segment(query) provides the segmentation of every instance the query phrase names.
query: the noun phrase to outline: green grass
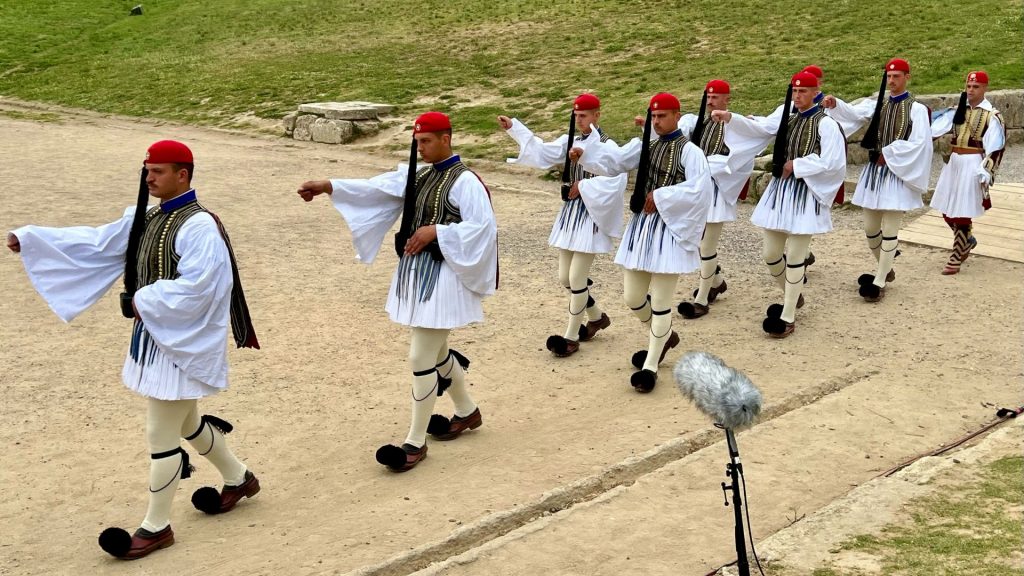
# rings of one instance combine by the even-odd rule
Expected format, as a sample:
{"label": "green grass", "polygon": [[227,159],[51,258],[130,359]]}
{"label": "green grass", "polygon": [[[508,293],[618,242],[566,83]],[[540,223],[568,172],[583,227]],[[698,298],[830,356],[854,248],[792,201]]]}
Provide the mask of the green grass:
{"label": "green grass", "polygon": [[[910,522],[886,527],[879,536],[862,535],[843,545],[840,549],[864,552],[881,559],[882,573],[903,576],[1002,576],[1020,573],[1022,560],[1021,549],[1022,535],[1021,508],[1024,503],[1024,458],[1016,456],[998,460],[983,469],[978,479],[955,486],[943,488],[937,493],[910,503],[907,508],[912,510]],[[861,572],[849,572],[826,566],[815,571],[812,576],[848,576]]]}
{"label": "green grass", "polygon": [[[974,0],[968,10],[926,0],[909,0],[893,5],[862,0],[811,0],[795,10],[791,2],[742,0],[726,3],[687,1],[621,2],[617,0],[404,1],[259,0],[145,1],[145,16],[128,17],[131,1],[62,0],[58,2],[10,0],[0,3],[0,95],[129,115],[164,118],[196,124],[232,125],[242,113],[277,119],[301,102],[328,100],[371,100],[399,104],[401,114],[412,115],[433,107],[453,114],[456,129],[477,136],[494,136],[498,112],[519,116],[539,132],[563,129],[571,98],[583,90],[594,90],[604,99],[604,127],[619,140],[636,134],[628,121],[643,110],[651,93],[668,89],[682,98],[685,107],[695,108],[706,79],[726,77],[734,86],[733,109],[765,113],[782,98],[790,74],[810,62],[826,69],[827,89],[848,98],[875,91],[882,63],[893,54],[908,58],[914,68],[912,88],[920,93],[957,91],[967,70],[984,67],[993,79],[993,88],[1022,85],[1022,0]],[[493,145],[477,144],[475,150],[496,154],[511,151],[511,141],[497,137]]]}

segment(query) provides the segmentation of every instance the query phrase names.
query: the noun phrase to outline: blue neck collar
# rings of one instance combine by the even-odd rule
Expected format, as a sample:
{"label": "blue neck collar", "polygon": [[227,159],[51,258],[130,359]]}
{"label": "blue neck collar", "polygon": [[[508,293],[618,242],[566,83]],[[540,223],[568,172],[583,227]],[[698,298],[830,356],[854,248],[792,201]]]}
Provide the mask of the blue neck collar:
{"label": "blue neck collar", "polygon": [[813,102],[813,103],[817,104],[821,102],[824,98],[824,96],[825,96],[823,92],[818,92],[816,96],[814,97]]}
{"label": "blue neck collar", "polygon": [[677,128],[677,129],[670,133],[665,135],[659,136],[659,139],[663,141],[670,141],[675,139],[682,135],[682,130]]}
{"label": "blue neck collar", "polygon": [[439,162],[433,164],[433,168],[439,171],[443,171],[449,168],[460,161],[460,156],[456,154],[443,161]]}
{"label": "blue neck collar", "polygon": [[902,101],[909,97],[910,95],[909,91],[906,91],[901,94],[897,96],[890,96],[888,100],[892,103],[897,103]]}
{"label": "blue neck collar", "polygon": [[160,208],[163,213],[169,213],[191,202],[196,201],[196,193],[194,188],[182,194],[173,198],[160,203]]}
{"label": "blue neck collar", "polygon": [[819,106],[817,104],[804,111],[799,113],[801,117],[808,117],[813,115],[819,110]]}

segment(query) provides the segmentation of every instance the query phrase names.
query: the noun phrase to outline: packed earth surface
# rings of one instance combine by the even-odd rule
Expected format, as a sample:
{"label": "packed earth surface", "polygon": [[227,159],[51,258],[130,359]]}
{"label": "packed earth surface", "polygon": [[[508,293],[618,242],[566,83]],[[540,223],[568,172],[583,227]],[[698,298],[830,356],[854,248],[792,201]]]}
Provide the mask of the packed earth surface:
{"label": "packed earth surface", "polygon": [[[792,337],[768,339],[760,327],[767,306],[782,299],[760,256],[760,231],[748,222],[752,205],[741,205],[739,221],[725,227],[719,252],[729,288],[702,319],[672,321],[683,342],[663,362],[655,391],[641,396],[629,384],[631,354],[647,347],[647,336],[622,301],[622,274],[608,254],[595,260],[593,294],[613,323],[571,358],[554,358],[544,347],[545,338],[565,330],[567,294],[557,281],[556,254],[545,242],[559,205],[557,184],[495,158],[467,161],[489,186],[499,226],[500,290],[485,302],[485,323],[454,331],[448,342],[472,360],[467,380],[483,414],[484,426],[451,442],[430,442],[429,457],[409,474],[391,474],[373,460],[377,447],[404,439],[409,419],[408,329],[390,322],[383,308],[396,259],[389,240],[371,267],[356,261],[348,229],[328,200],[303,203],[295,191],[304,180],[334,177],[359,178],[394,169],[402,156],[226,131],[63,111],[40,122],[29,113],[0,115],[0,227],[98,225],[113,221],[134,201],[144,151],[156,139],[186,141],[196,155],[195,185],[202,203],[220,216],[230,232],[262,350],[230,350],[231,388],[200,403],[200,410],[232,422],[231,447],[259,477],[263,491],[224,516],[206,517],[188,502],[192,490],[220,482],[215,467],[194,455],[195,475],[180,483],[171,517],[177,544],[136,563],[121,562],[100,551],[95,538],[108,525],[135,529],[145,513],[148,460],[144,401],[119,382],[131,324],[119,314],[118,286],[69,325],[60,321],[33,289],[16,254],[0,254],[0,391],[0,454],[0,574],[453,574],[705,574],[735,559],[732,508],[723,507],[724,437],[674,386],[671,367],[686,350],[707,350],[748,375],[766,398],[760,423],[739,434],[754,539],[766,538],[912,457],[943,445],[992,421],[997,407],[1019,404],[1022,379],[1022,263],[972,256],[957,276],[940,275],[948,250],[903,244],[885,300],[869,305],[857,295],[857,276],[875,269],[855,208],[834,209],[834,232],[813,238],[814,263]],[[698,283],[696,274],[681,277],[676,300],[686,300]],[[434,412],[451,416],[451,401],[442,396]],[[1021,162],[1013,149],[1004,163]]]}

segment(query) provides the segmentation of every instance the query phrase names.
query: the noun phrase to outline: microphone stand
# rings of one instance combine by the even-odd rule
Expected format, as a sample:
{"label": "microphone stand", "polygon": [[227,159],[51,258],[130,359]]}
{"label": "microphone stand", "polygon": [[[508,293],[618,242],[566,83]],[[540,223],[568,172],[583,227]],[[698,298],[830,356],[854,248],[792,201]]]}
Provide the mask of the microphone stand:
{"label": "microphone stand", "polygon": [[722,488],[725,499],[725,506],[729,506],[728,496],[731,489],[732,495],[735,523],[734,533],[737,556],[737,565],[739,572],[739,576],[750,576],[749,564],[747,554],[743,523],[741,488],[739,478],[742,473],[742,466],[734,433],[731,428],[724,428],[726,435],[730,457],[730,461],[726,466],[726,476],[730,478],[732,484],[727,486],[725,482],[720,483]]}

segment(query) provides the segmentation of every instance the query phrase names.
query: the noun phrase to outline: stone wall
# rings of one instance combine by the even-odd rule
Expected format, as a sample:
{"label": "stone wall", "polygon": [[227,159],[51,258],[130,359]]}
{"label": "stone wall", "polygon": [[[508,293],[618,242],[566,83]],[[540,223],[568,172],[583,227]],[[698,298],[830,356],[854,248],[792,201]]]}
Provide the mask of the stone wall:
{"label": "stone wall", "polygon": [[359,137],[376,133],[381,127],[381,117],[389,114],[395,109],[392,105],[364,102],[325,102],[303,104],[299,106],[297,111],[290,113],[283,118],[284,131],[286,136],[299,140],[333,144],[346,143]]}
{"label": "stone wall", "polygon": [[[987,92],[986,97],[998,111],[1006,129],[1008,146],[1024,142],[1024,90],[994,90]],[[771,177],[771,154],[756,159],[748,196],[749,201],[757,201],[766,188]],[[959,101],[960,93],[933,95],[916,95],[916,100],[930,108],[932,112],[956,106]],[[861,165],[867,161],[867,150],[859,146],[865,129],[861,130],[847,137],[847,164],[852,165]],[[950,146],[949,138],[940,138],[933,143],[936,154],[948,154]],[[847,202],[852,198],[852,193],[857,183],[848,181],[846,198]]]}

